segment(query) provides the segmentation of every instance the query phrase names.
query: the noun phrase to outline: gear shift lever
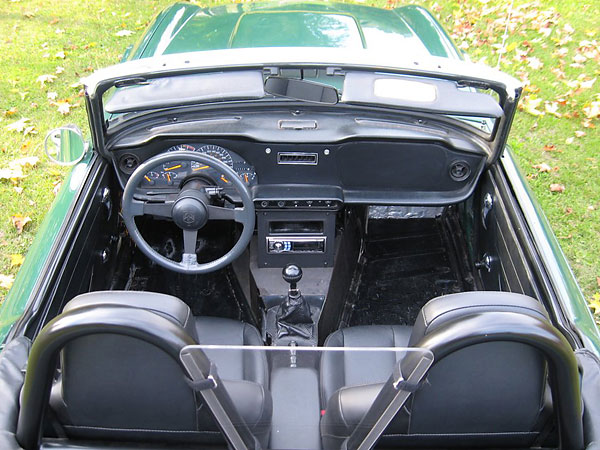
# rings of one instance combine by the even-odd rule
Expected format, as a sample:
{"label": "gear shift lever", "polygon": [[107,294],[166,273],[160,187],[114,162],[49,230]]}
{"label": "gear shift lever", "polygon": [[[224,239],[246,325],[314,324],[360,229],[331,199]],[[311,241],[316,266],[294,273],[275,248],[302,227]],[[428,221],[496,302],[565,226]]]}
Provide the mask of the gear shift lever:
{"label": "gear shift lever", "polygon": [[299,336],[306,339],[311,339],[314,324],[311,315],[310,307],[300,292],[297,288],[297,283],[302,279],[302,269],[298,266],[294,264],[287,264],[282,271],[282,278],[290,285],[287,297],[280,305],[277,311],[276,316],[278,333],[278,338],[286,336]]}
{"label": "gear shift lever", "polygon": [[287,264],[282,271],[282,276],[285,281],[290,284],[289,291],[297,291],[297,284],[301,279],[303,274],[302,269],[298,266],[294,264]]}

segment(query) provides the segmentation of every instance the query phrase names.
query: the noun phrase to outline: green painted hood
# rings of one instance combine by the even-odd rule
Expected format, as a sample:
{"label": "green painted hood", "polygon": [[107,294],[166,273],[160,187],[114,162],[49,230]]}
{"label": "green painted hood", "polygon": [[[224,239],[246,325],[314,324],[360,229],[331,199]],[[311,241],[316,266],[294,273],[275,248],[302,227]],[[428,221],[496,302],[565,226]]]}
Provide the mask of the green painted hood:
{"label": "green painted hood", "polygon": [[250,3],[226,5],[208,8],[186,3],[176,3],[159,14],[133,49],[126,54],[124,61],[176,53],[241,48],[276,47],[317,47],[382,49],[418,56],[429,55],[461,59],[462,55],[439,24],[427,10],[417,6],[406,6],[394,9],[383,9],[353,4],[304,2],[282,2],[276,3]]}

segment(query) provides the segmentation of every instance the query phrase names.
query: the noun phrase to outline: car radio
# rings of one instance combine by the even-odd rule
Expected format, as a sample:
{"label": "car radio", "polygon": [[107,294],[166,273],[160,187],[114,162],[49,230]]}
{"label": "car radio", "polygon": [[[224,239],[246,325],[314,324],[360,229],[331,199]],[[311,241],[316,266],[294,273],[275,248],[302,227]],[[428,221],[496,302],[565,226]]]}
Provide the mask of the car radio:
{"label": "car radio", "polygon": [[267,239],[267,253],[271,254],[290,253],[288,254],[311,253],[325,253],[326,249],[326,237],[294,236],[269,236]]}

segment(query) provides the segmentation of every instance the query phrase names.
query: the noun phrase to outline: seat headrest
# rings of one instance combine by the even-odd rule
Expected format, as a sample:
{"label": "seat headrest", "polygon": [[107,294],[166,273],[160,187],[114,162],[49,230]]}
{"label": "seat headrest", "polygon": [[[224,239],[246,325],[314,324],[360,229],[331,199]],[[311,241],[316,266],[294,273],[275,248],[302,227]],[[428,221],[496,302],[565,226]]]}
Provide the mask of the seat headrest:
{"label": "seat headrest", "polygon": [[424,305],[417,317],[408,346],[414,346],[425,336],[449,321],[469,315],[481,312],[516,312],[547,320],[548,316],[542,304],[534,298],[520,294],[507,292],[485,291],[473,291],[441,296],[433,299]]}
{"label": "seat headrest", "polygon": [[190,309],[185,303],[176,297],[170,295],[152,292],[140,291],[99,291],[80,294],[68,302],[64,307],[63,312],[73,311],[80,308],[98,306],[119,306],[141,308],[145,309],[160,315],[174,322],[183,328],[197,341],[196,333]]}

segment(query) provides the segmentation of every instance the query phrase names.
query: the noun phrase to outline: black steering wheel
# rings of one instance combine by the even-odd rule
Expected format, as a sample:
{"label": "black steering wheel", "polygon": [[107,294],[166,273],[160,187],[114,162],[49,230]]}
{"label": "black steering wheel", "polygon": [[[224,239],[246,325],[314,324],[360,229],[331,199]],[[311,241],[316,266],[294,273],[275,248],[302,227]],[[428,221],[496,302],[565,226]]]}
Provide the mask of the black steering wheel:
{"label": "black steering wheel", "polygon": [[[122,199],[122,215],[131,237],[144,254],[162,267],[184,274],[200,274],[215,271],[231,263],[241,255],[249,244],[253,234],[255,222],[255,209],[250,192],[234,170],[222,162],[206,154],[182,151],[161,154],[147,160],[134,171],[127,182]],[[243,207],[230,208],[211,205],[206,185],[200,181],[192,179],[183,184],[179,193],[162,196],[162,201],[134,199],[137,188],[146,174],[157,166],[174,160],[196,162],[209,166],[226,176],[241,198]],[[180,262],[169,259],[154,250],[142,236],[135,222],[135,216],[150,215],[171,218],[183,232],[184,253]],[[209,220],[231,220],[243,224],[243,229],[239,238],[231,250],[219,258],[209,262],[198,263],[196,252],[197,233]]]}

